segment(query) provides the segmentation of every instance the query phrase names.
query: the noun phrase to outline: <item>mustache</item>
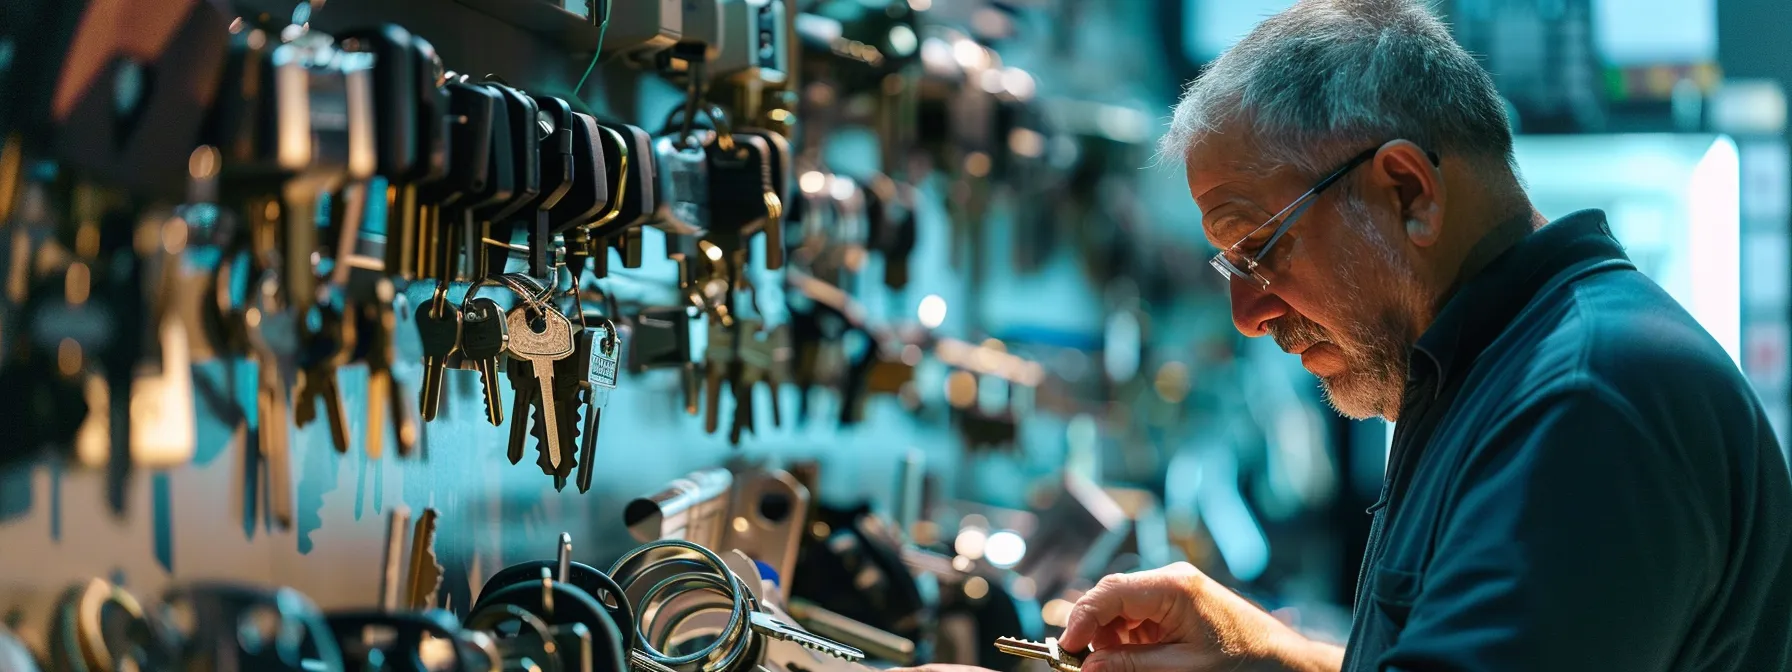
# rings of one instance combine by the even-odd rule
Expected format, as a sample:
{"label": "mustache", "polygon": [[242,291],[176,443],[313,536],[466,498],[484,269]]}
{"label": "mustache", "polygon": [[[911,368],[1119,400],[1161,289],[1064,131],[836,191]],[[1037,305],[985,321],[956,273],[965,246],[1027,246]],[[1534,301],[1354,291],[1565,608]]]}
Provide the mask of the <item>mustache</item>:
{"label": "mustache", "polygon": [[1303,318],[1293,317],[1284,317],[1271,322],[1268,328],[1275,343],[1286,352],[1297,352],[1319,341],[1332,341],[1328,333],[1316,323]]}

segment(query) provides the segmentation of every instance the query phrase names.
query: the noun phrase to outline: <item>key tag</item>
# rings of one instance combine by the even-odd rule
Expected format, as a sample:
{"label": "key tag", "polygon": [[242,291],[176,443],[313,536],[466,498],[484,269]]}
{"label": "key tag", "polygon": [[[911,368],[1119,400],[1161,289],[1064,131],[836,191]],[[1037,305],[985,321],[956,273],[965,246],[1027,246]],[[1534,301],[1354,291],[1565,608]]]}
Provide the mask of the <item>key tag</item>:
{"label": "key tag", "polygon": [[595,403],[597,395],[607,395],[608,391],[617,388],[622,340],[621,333],[610,319],[606,319],[602,321],[603,334],[593,342],[590,349],[588,375],[587,381],[591,385]]}

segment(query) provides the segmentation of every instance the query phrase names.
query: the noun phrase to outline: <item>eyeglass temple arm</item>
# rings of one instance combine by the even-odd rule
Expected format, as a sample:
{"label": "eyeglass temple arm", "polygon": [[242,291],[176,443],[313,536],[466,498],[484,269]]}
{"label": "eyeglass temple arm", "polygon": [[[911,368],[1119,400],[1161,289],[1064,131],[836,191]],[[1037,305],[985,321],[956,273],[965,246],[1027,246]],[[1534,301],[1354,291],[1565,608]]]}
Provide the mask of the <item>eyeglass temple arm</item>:
{"label": "eyeglass temple arm", "polygon": [[[1259,253],[1250,259],[1253,264],[1258,263],[1273,247],[1278,240],[1290,229],[1292,225],[1316,200],[1317,196],[1360,164],[1372,158],[1379,152],[1379,148],[1374,148],[1363,153],[1317,184],[1293,204],[1282,218],[1282,222],[1260,249]],[[1427,151],[1426,156],[1434,166],[1441,166],[1441,158],[1436,151]]]}

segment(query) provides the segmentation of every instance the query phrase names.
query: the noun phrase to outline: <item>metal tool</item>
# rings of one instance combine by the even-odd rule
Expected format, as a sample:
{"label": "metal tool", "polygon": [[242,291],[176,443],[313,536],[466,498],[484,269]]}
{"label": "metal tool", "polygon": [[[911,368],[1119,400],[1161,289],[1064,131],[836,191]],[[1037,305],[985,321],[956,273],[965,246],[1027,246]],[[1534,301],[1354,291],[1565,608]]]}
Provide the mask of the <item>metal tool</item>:
{"label": "metal tool", "polygon": [[1044,661],[1056,672],[1081,672],[1083,656],[1065,651],[1060,647],[1057,639],[1048,637],[1043,643],[1007,637],[999,637],[994,644],[997,650],[1003,653],[1020,657]]}

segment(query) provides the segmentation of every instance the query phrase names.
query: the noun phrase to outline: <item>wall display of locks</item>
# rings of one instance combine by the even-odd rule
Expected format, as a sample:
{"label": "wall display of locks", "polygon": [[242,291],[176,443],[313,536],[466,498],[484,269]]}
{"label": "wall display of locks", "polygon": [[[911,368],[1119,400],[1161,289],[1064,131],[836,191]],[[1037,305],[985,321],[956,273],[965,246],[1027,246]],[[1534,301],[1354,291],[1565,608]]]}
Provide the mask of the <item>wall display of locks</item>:
{"label": "wall display of locks", "polygon": [[[980,508],[925,482],[1021,444],[1029,417],[1099,409],[1102,392],[1066,383],[1023,343],[990,339],[971,300],[991,256],[1031,269],[1062,252],[1103,273],[1126,265],[1123,243],[1069,244],[1087,237],[1038,201],[1055,190],[1092,193],[1087,174],[1117,167],[1049,161],[1047,145],[1139,146],[1090,132],[1091,110],[1040,99],[1032,73],[1008,65],[953,13],[924,2],[419,0],[14,0],[0,4],[0,279],[0,571],[0,669],[290,669],[818,670],[935,661],[1013,669],[1026,657],[1074,668],[1069,654],[997,637],[1047,641],[1051,610],[1139,542],[1071,549],[1086,538],[1037,536],[1057,561],[1046,570],[955,549],[961,535],[1033,535],[1042,514]],[[1005,206],[1048,224],[1011,243],[993,243],[983,220]],[[1131,538],[1154,529],[1102,511],[1100,537]],[[946,536],[930,519],[977,510]],[[840,138],[857,129],[877,138],[864,152]]]}

